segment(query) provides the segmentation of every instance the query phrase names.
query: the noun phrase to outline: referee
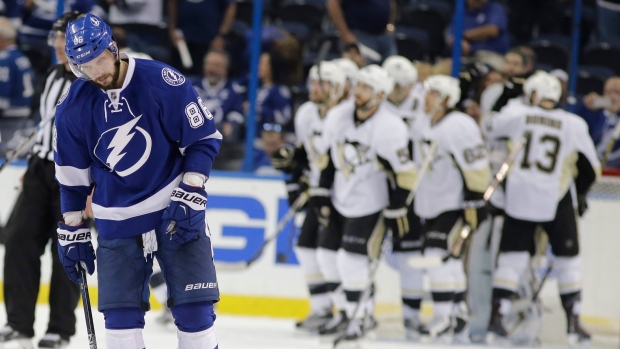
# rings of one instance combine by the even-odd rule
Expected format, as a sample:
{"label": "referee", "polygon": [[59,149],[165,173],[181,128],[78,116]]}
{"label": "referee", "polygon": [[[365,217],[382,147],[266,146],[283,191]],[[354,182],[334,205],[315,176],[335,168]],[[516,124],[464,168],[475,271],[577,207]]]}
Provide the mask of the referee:
{"label": "referee", "polygon": [[[0,331],[0,343],[17,343],[22,348],[32,348],[32,338],[34,334],[35,308],[39,291],[41,258],[50,239],[53,264],[49,295],[50,313],[47,331],[38,344],[38,348],[63,348],[68,345],[70,337],[75,334],[76,328],[75,310],[80,296],[79,286],[68,278],[58,257],[56,227],[57,222],[62,220],[59,187],[55,179],[55,169],[53,156],[54,132],[53,122],[49,122],[37,133],[37,140],[28,163],[28,167],[23,179],[23,190],[18,199],[5,229],[4,284],[4,292],[8,323]],[[48,38],[48,44],[54,48],[58,64],[49,68],[45,81],[45,85],[40,97],[40,112],[41,120],[54,117],[57,102],[68,92],[71,83],[77,78],[70,70],[65,52],[65,29],[68,22],[75,20],[79,15],[78,11],[65,14],[54,23]]]}

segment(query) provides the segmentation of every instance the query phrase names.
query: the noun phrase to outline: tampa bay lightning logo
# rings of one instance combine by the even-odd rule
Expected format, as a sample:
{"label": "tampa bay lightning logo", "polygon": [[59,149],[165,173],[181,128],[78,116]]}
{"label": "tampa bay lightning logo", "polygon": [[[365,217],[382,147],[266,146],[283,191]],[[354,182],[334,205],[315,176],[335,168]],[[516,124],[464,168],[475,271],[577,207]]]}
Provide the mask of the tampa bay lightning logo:
{"label": "tampa bay lightning logo", "polygon": [[166,83],[172,86],[177,86],[182,85],[185,81],[185,77],[179,73],[169,68],[163,68],[161,73],[163,78]]}
{"label": "tampa bay lightning logo", "polygon": [[152,147],[152,141],[151,136],[142,128],[136,125],[143,115],[139,115],[123,125],[105,131],[100,137],[94,150],[95,156],[107,166],[111,172],[116,172],[119,176],[124,177],[131,175],[140,169],[146,162],[150,155]]}

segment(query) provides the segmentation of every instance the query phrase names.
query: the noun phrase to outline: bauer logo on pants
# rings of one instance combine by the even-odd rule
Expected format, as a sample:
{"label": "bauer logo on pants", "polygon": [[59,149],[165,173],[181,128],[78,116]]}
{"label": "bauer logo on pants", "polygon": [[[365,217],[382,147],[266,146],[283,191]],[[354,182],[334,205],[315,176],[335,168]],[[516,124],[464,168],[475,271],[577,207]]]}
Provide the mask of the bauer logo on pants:
{"label": "bauer logo on pants", "polygon": [[217,283],[197,283],[193,284],[190,284],[186,285],[185,290],[186,291],[196,290],[203,289],[212,289],[217,288]]}

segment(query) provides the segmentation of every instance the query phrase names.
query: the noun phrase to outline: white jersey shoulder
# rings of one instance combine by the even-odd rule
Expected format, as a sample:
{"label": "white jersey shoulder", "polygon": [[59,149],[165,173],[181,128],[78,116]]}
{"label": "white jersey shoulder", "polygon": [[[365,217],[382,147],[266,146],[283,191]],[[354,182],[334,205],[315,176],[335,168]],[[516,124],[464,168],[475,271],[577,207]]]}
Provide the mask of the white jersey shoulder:
{"label": "white jersey shoulder", "polygon": [[307,173],[310,186],[317,186],[320,178],[319,158],[325,151],[319,151],[323,148],[320,142],[322,142],[322,135],[324,127],[324,119],[320,117],[318,106],[314,103],[310,102],[306,102],[299,107],[295,116],[295,130],[297,138],[297,142],[303,146],[306,152],[310,169]]}

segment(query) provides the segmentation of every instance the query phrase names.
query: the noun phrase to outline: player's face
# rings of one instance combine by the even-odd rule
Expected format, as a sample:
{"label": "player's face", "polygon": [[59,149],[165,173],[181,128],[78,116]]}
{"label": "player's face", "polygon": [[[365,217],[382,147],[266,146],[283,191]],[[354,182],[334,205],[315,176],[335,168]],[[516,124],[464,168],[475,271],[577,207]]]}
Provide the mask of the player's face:
{"label": "player's face", "polygon": [[116,56],[109,51],[105,50],[103,53],[94,59],[84,64],[80,65],[80,69],[87,75],[94,84],[104,89],[113,86],[115,83],[115,75],[118,80],[119,67],[116,63]]}
{"label": "player's face", "polygon": [[357,108],[361,107],[365,105],[372,99],[373,95],[373,88],[370,86],[366,84],[359,82],[358,83],[355,89],[355,104]]}
{"label": "player's face", "polygon": [[226,78],[227,74],[227,65],[226,58],[223,54],[216,52],[211,52],[206,56],[204,64],[203,70],[205,77],[211,85],[215,85],[225,78]]}
{"label": "player's face", "polygon": [[284,143],[281,132],[271,131],[262,131],[261,137],[263,142],[264,150],[267,155],[271,157],[276,151],[282,147]]}
{"label": "player's face", "polygon": [[429,90],[425,95],[425,101],[424,110],[427,114],[431,112],[435,107],[437,103],[439,103],[440,99],[440,95],[437,91],[433,90]]}
{"label": "player's face", "polygon": [[523,74],[526,72],[526,68],[524,64],[523,60],[521,56],[515,53],[507,53],[505,56],[503,69],[506,76],[511,77]]}
{"label": "player's face", "polygon": [[331,85],[329,81],[324,80],[321,82],[313,78],[310,82],[309,95],[309,99],[314,103],[323,103],[328,97],[329,92],[331,88]]}
{"label": "player's face", "polygon": [[395,84],[393,90],[389,96],[387,97],[392,101],[398,103],[400,103],[408,97],[411,91],[412,85],[408,85],[403,87],[398,84]]}
{"label": "player's face", "polygon": [[604,86],[604,90],[603,95],[611,100],[611,106],[608,110],[614,113],[620,111],[620,78],[611,78],[607,80]]}
{"label": "player's face", "polygon": [[68,61],[65,51],[65,35],[62,31],[57,31],[54,37],[52,46],[55,52],[56,60],[60,63],[67,63]]}

